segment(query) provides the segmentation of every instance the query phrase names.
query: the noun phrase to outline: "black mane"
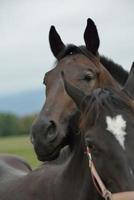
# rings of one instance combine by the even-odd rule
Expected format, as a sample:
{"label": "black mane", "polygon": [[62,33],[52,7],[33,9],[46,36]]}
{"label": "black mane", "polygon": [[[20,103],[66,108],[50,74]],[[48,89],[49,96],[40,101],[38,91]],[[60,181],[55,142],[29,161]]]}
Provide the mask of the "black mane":
{"label": "black mane", "polygon": [[[104,56],[100,55],[100,61],[103,65],[109,72],[118,83],[123,86],[125,83],[128,77],[128,72],[120,65],[114,62],[110,59]],[[85,46],[76,46],[72,44],[68,44],[70,45],[67,45],[64,49],[58,56],[58,60],[59,60],[65,57],[66,56],[75,54],[79,54],[79,53],[84,55],[88,57],[90,56],[91,57],[92,55],[87,49]]]}
{"label": "black mane", "polygon": [[[102,115],[107,113],[114,117],[114,115],[120,111],[129,112],[127,111],[133,112],[133,109],[128,96],[122,91],[119,92],[112,88],[98,88],[90,95],[85,97],[82,102],[83,105],[85,101],[87,106],[86,106],[83,118],[84,119],[89,122],[87,123],[91,125],[89,126],[94,126],[101,115],[102,118]],[[115,111],[114,109],[115,107]],[[87,119],[88,117],[88,121]]]}
{"label": "black mane", "polygon": [[122,85],[124,85],[127,80],[128,76],[128,72],[120,65],[114,62],[110,59],[106,57],[101,55],[100,57],[100,61],[104,66],[110,73],[114,78],[116,80]]}

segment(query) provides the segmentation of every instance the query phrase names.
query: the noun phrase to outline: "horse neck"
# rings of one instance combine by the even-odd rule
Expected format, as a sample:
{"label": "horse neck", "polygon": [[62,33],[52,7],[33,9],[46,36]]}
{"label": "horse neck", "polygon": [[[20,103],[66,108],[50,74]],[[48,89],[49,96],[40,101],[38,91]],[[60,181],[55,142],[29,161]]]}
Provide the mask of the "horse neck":
{"label": "horse neck", "polygon": [[[72,194],[76,194],[74,193],[76,192],[79,198],[77,198],[77,199],[82,200],[101,200],[101,198],[98,194],[95,187],[94,186],[90,171],[89,166],[87,154],[85,153],[86,147],[87,146],[83,145],[84,141],[77,141],[75,145],[72,150],[71,154],[66,164],[65,169],[62,175],[63,175],[63,184],[67,185],[65,186],[69,185],[70,191],[71,194],[71,188],[73,189]],[[75,196],[75,200],[76,198]]]}
{"label": "horse neck", "polygon": [[79,167],[81,170],[83,166],[85,170],[86,169],[88,165],[87,155],[85,153],[86,147],[84,143],[85,142],[83,138],[80,137],[80,135],[78,135],[77,138],[73,139],[76,140],[72,142],[74,143],[71,145],[71,153],[70,157],[68,161],[68,167],[72,166],[71,167],[72,169],[74,168],[79,170]]}

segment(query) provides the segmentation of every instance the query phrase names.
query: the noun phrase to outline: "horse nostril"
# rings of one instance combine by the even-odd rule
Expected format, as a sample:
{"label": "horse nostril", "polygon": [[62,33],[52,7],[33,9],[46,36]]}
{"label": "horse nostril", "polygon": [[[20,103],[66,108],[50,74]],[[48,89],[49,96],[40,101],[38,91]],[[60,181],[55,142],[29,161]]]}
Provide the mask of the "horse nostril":
{"label": "horse nostril", "polygon": [[52,120],[50,120],[50,124],[48,128],[47,129],[47,135],[46,135],[48,143],[49,142],[53,142],[57,137],[56,123]]}
{"label": "horse nostril", "polygon": [[55,127],[56,129],[56,125],[54,121],[52,120],[50,120],[51,126]]}
{"label": "horse nostril", "polygon": [[31,142],[33,145],[37,143],[42,143],[46,144],[47,143],[51,143],[55,140],[56,140],[58,132],[57,130],[57,126],[54,120],[51,120],[47,118],[43,119],[45,120],[39,120],[34,124],[33,125],[31,131]]}

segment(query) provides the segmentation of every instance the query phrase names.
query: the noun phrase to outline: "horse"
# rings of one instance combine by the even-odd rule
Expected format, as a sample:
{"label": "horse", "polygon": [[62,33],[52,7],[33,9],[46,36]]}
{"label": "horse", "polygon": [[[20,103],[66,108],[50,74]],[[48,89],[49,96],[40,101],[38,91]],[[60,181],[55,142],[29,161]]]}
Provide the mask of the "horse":
{"label": "horse", "polygon": [[46,87],[46,99],[42,109],[37,118],[34,122],[31,131],[31,140],[34,146],[35,151],[37,156],[39,160],[43,161],[47,161],[55,159],[59,155],[60,151],[64,146],[68,145],[68,139],[72,131],[68,128],[71,117],[77,110],[77,108],[75,104],[65,91],[62,82],[60,74],[62,69],[66,74],[67,78],[69,78],[71,82],[82,90],[87,94],[91,93],[95,89],[99,87],[112,85],[117,88],[124,84],[129,74],[120,66],[115,64],[103,56],[99,57],[98,51],[99,47],[100,41],[98,33],[96,26],[92,20],[88,18],[86,28],[84,34],[84,38],[86,46],[65,45],[61,39],[54,26],[50,27],[49,38],[50,46],[53,53],[57,60],[53,69],[46,73],[43,82]]}
{"label": "horse", "polygon": [[[134,192],[121,192],[124,191],[130,191],[134,190],[134,155],[133,157],[134,149],[133,150],[134,142],[134,137],[133,133],[134,125],[134,85],[134,64],[133,62],[127,82],[125,84],[124,88],[120,91],[113,87],[107,87],[95,89],[90,95],[85,95],[83,91],[66,81],[63,71],[62,73],[65,89],[68,94],[74,101],[81,112],[81,116],[79,122],[79,129],[84,135],[84,137],[89,148],[92,156],[93,163],[89,163],[96,166],[97,170],[101,177],[96,177],[97,185],[95,182],[95,187],[97,187],[97,190],[101,189],[103,190],[98,192],[101,194],[104,199],[103,192],[111,191],[107,199],[134,199]],[[111,196],[111,192],[114,193],[118,193],[118,194]],[[103,191],[107,186],[108,190]],[[103,180],[101,184],[100,182],[101,178]],[[96,171],[92,176],[96,175]],[[96,197],[95,199],[100,199]]]}
{"label": "horse", "polygon": [[[28,199],[36,200],[69,200],[67,199],[76,200],[103,200],[103,197],[98,193],[97,184],[94,184],[92,172],[89,168],[89,161],[86,150],[88,146],[91,152],[93,161],[100,176],[109,191],[113,192],[112,199],[115,200],[133,200],[133,192],[121,193],[125,191],[132,191],[134,184],[133,180],[134,176],[133,171],[133,160],[131,159],[133,134],[133,128],[134,124],[133,120],[134,114],[134,110],[133,99],[128,96],[131,86],[134,88],[133,80],[134,72],[128,80],[125,88],[120,91],[110,87],[96,89],[88,95],[83,94],[83,91],[77,88],[66,81],[66,78],[63,77],[65,90],[78,107],[78,111],[73,115],[69,124],[73,127],[76,126],[74,132],[70,137],[69,147],[62,150],[60,155],[57,159],[45,163],[39,168],[31,172],[20,177],[13,176],[12,179],[3,181],[0,178],[0,200],[30,200]],[[116,123],[120,123],[120,130],[114,130],[110,124],[109,120],[113,120],[113,127],[116,128]],[[117,132],[120,131],[121,135]]]}
{"label": "horse", "polygon": [[32,171],[32,168],[31,167],[25,160],[18,156],[7,154],[0,154],[0,179],[1,189],[4,188],[4,184],[10,181],[13,181],[14,179],[22,177]]}

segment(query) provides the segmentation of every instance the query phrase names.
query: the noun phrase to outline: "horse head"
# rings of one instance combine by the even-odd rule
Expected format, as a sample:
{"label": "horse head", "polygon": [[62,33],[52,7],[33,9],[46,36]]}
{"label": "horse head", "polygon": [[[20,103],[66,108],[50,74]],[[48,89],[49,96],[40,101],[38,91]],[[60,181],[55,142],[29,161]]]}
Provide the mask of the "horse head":
{"label": "horse head", "polygon": [[[119,90],[111,87],[101,88],[95,89],[90,95],[85,95],[83,91],[71,84],[64,78],[64,74],[62,73],[63,78],[66,91],[71,98],[72,98],[82,114],[79,121],[79,131],[83,134],[87,144],[91,152],[92,158],[98,172],[101,178],[108,189],[113,193],[133,190],[134,180],[134,170],[133,147],[133,142],[134,138],[133,134],[134,124],[133,117],[134,119],[134,110],[133,101],[125,92],[129,93],[132,84],[133,78],[132,68],[126,85],[123,90]],[[130,96],[134,96],[134,92],[133,91]]]}
{"label": "horse head", "polygon": [[98,53],[99,43],[100,43],[97,29],[94,23],[91,19],[88,19],[86,28],[84,34],[85,46],[65,45],[61,39],[54,26],[51,27],[49,35],[50,46],[53,53],[57,60],[53,69],[46,73],[44,79],[44,83],[46,87],[46,98],[45,103],[42,109],[32,127],[31,135],[35,150],[39,160],[45,161],[46,160],[52,160],[58,156],[61,148],[68,144],[68,135],[71,134],[71,130],[68,131],[69,122],[71,117],[75,112],[77,108],[73,100],[69,97],[64,88],[61,77],[61,71],[64,71],[66,73],[66,77],[76,86],[80,88],[85,94],[89,94],[96,88],[103,86],[114,85],[118,88],[117,83],[108,72],[104,66],[100,62]]}

